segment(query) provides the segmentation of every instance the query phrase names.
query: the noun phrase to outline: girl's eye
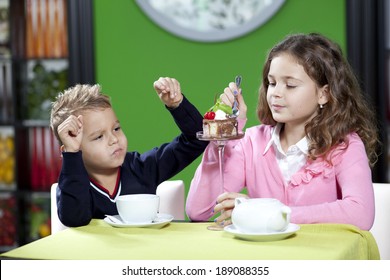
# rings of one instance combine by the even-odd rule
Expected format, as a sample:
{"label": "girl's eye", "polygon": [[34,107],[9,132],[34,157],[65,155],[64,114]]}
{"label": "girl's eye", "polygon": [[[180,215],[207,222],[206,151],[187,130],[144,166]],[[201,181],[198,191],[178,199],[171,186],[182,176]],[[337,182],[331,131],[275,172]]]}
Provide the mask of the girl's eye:
{"label": "girl's eye", "polygon": [[102,139],[103,135],[100,135],[98,136],[93,140],[97,140]]}
{"label": "girl's eye", "polygon": [[287,84],[286,87],[290,89],[296,88],[296,86],[295,85],[291,85]]}
{"label": "girl's eye", "polygon": [[269,87],[273,87],[277,84],[275,82],[268,82]]}
{"label": "girl's eye", "polygon": [[121,129],[121,127],[117,127],[113,130],[116,131],[122,130]]}

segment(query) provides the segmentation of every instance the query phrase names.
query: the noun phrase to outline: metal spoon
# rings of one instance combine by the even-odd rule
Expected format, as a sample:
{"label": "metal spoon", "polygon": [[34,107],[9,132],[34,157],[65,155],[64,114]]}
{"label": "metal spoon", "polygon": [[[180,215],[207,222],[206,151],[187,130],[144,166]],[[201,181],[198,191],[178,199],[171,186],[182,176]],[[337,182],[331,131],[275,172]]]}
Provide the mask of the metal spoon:
{"label": "metal spoon", "polygon": [[114,216],[109,215],[105,215],[110,221],[116,224],[123,224],[123,221],[122,220],[117,218]]}
{"label": "metal spoon", "polygon": [[[233,111],[233,114],[237,116],[239,114],[238,105],[237,99],[236,96],[238,93],[235,92],[234,95],[234,99],[232,111]],[[235,82],[238,89],[239,89],[242,81],[242,77],[238,75],[238,76],[235,77]]]}
{"label": "metal spoon", "polygon": [[240,87],[242,79],[242,77],[238,75],[238,76],[235,77],[235,82],[238,88]]}

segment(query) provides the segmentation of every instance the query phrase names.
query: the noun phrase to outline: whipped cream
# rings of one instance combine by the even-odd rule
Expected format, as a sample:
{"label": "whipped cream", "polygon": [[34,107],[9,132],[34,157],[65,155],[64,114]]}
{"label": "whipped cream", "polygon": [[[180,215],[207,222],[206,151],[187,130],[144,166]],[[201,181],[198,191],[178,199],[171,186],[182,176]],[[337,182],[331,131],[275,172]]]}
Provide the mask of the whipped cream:
{"label": "whipped cream", "polygon": [[219,109],[215,111],[215,118],[213,119],[218,120],[224,120],[228,118],[228,115],[222,110]]}

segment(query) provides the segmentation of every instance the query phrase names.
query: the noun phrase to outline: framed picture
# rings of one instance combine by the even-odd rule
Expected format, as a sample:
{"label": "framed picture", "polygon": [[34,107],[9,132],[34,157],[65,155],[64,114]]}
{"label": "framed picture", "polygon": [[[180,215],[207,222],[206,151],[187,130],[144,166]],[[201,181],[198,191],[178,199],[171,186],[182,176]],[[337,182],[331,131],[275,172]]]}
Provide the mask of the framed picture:
{"label": "framed picture", "polygon": [[254,30],[269,20],[284,4],[285,0],[163,0],[135,0],[139,6],[151,20],[164,29],[180,37],[190,40],[204,42],[214,42],[230,40],[244,35]]}
{"label": "framed picture", "polygon": [[50,194],[46,192],[36,192],[31,194],[26,202],[26,206],[28,210],[26,220],[29,224],[26,224],[26,231],[27,243],[47,236],[51,234],[51,228],[50,205]]}
{"label": "framed picture", "polygon": [[0,126],[0,190],[6,190],[8,191],[16,189],[15,178],[15,135],[14,128],[10,126]]}
{"label": "framed picture", "polygon": [[9,54],[9,25],[10,27],[9,20],[9,0],[0,0],[0,57],[8,56]]}
{"label": "framed picture", "polygon": [[16,210],[17,200],[14,194],[5,192],[0,192],[0,251],[6,251],[10,249],[18,244],[17,235],[17,220],[18,222]]}

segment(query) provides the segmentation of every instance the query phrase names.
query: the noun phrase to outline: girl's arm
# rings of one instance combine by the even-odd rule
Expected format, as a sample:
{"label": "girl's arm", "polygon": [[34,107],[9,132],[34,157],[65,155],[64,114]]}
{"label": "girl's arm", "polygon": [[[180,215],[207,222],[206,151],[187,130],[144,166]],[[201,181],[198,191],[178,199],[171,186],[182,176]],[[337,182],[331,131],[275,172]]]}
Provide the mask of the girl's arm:
{"label": "girl's arm", "polygon": [[336,178],[340,199],[332,202],[313,205],[291,207],[292,209],[292,214],[291,218],[293,223],[341,223],[354,225],[364,230],[368,230],[372,227],[375,212],[374,197],[371,172],[364,146],[356,134],[350,138],[348,149],[340,155],[341,160],[336,166]]}

